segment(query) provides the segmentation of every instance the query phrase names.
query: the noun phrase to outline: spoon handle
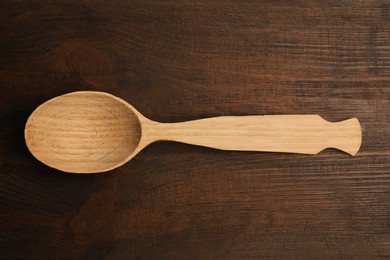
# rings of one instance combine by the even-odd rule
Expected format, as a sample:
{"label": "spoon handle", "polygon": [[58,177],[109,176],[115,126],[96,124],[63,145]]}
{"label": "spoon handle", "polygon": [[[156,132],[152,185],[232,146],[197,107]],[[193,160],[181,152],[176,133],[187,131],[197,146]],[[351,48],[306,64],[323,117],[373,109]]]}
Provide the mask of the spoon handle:
{"label": "spoon handle", "polygon": [[317,115],[271,115],[269,116],[226,116],[176,123],[161,123],[155,126],[154,131],[148,134],[153,135],[154,140],[169,140],[226,150],[259,151],[296,153],[307,154],[316,154],[327,148],[335,148],[345,152],[351,155],[355,155],[358,151],[361,145],[362,136],[360,122],[355,118],[339,122],[329,122]]}

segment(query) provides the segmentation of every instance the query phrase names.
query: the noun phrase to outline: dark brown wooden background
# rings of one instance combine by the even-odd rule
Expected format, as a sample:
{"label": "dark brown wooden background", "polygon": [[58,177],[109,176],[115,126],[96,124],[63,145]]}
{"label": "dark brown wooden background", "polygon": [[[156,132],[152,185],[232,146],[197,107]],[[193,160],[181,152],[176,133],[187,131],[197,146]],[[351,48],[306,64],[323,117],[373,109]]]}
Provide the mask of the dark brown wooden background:
{"label": "dark brown wooden background", "polygon": [[[390,256],[390,1],[188,1],[180,3],[175,1],[3,1],[0,5],[0,256],[6,258],[49,258],[174,259],[301,258],[314,259],[349,258],[370,259]],[[47,167],[34,159],[25,146],[23,134],[25,121],[37,105],[55,96],[77,90],[95,90],[109,92],[128,101],[149,118],[167,123],[213,116],[263,114],[319,114],[332,122],[358,116],[363,128],[363,146],[355,158],[335,150],[327,150],[315,156],[248,152],[226,152],[176,143],[162,142],[151,145],[123,167],[108,173],[92,175],[65,174]]]}

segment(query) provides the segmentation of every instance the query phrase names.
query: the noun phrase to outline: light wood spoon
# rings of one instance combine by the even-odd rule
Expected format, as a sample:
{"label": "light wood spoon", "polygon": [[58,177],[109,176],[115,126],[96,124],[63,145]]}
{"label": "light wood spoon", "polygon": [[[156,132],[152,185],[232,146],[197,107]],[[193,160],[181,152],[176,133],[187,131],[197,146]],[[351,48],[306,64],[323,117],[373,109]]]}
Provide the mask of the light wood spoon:
{"label": "light wood spoon", "polygon": [[124,100],[104,92],[83,91],[71,93],[56,97],[40,105],[30,116],[25,127],[25,140],[30,151],[38,160],[49,166],[65,172],[76,173],[94,173],[108,171],[123,165],[150,143],[160,140],[168,140],[209,147],[225,150],[259,151],[315,154],[326,148],[336,148],[352,155],[357,153],[361,144],[361,128],[358,120],[354,118],[340,122],[334,123],[326,121],[317,115],[280,115],[258,116],[224,116],[177,123],[161,123],[153,121],[145,117]]}

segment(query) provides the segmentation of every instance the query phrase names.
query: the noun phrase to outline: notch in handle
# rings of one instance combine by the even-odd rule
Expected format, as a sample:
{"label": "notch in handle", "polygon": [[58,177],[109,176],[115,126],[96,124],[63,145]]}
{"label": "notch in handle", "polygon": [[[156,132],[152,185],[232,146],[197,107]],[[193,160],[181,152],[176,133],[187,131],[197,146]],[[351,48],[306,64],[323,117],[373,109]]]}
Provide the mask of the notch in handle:
{"label": "notch in handle", "polygon": [[219,149],[226,150],[281,152],[308,154],[316,154],[327,148],[335,148],[354,156],[360,148],[362,140],[362,136],[361,127],[358,119],[354,118],[338,122],[330,122],[325,120],[318,115],[270,115],[268,116],[226,116],[189,121],[177,123],[157,123],[148,134],[154,140],[169,140]]}

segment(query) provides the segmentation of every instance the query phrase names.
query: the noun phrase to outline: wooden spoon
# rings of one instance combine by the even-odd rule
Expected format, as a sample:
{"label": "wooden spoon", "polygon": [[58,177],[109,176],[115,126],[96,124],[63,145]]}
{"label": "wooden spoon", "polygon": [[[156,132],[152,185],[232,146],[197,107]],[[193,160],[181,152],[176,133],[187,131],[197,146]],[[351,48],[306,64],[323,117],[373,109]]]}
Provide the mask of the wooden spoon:
{"label": "wooden spoon", "polygon": [[326,148],[336,148],[352,155],[357,153],[361,144],[361,128],[358,120],[354,118],[340,122],[334,123],[326,121],[317,115],[280,115],[258,116],[226,116],[176,123],[161,123],[153,121],[145,117],[129,104],[123,100],[110,94],[102,92],[83,91],[71,93],[56,97],[40,105],[30,116],[25,127],[25,140],[30,151],[40,161],[49,166],[65,172],[78,173],[94,173],[108,171],[123,165],[150,143],[160,140],[169,140],[226,150],[259,151],[315,154]]}

